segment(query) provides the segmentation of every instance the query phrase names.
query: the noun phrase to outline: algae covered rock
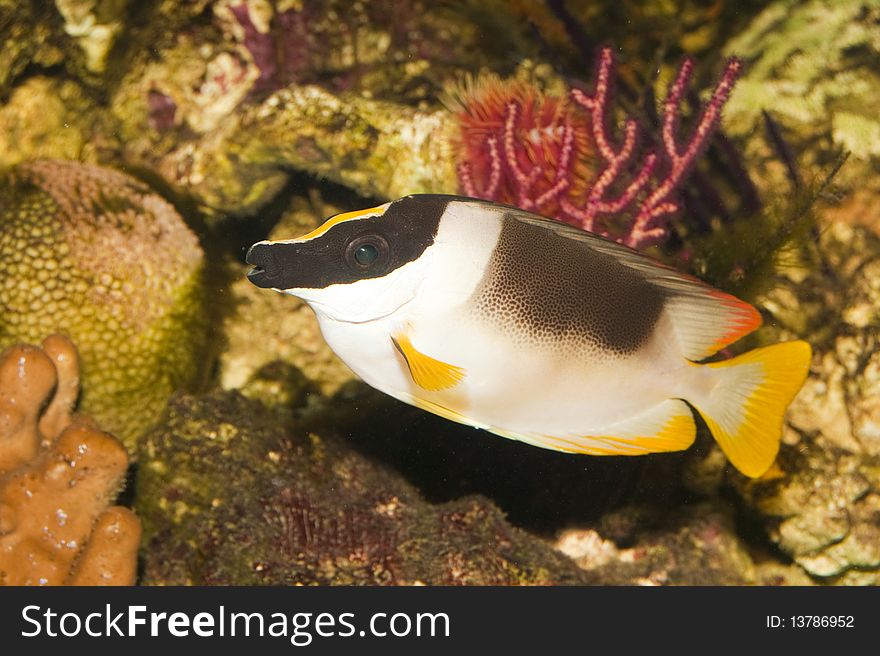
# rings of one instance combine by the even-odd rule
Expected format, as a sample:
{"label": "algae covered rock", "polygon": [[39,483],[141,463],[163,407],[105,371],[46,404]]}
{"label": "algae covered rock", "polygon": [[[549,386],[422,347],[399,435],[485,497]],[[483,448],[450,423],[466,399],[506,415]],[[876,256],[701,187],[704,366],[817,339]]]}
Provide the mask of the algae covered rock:
{"label": "algae covered rock", "polygon": [[880,473],[880,458],[848,453],[819,438],[801,443],[795,448],[783,449],[779,463],[785,475],[743,484],[742,493],[750,505],[767,518],[772,540],[808,573],[821,581],[838,584],[880,584]]}
{"label": "algae covered rock", "polygon": [[737,95],[726,109],[727,121],[731,128],[740,131],[760,118],[761,109],[769,109],[784,125],[812,131],[812,137],[830,131],[836,142],[850,149],[859,157],[880,153],[880,132],[868,125],[877,120],[866,101],[880,94],[880,77],[872,63],[877,51],[879,3],[874,0],[807,1],[781,0],[770,4],[744,31],[729,42],[725,50],[753,61],[737,88]]}
{"label": "algae covered rock", "polygon": [[108,56],[124,26],[129,0],[54,0],[55,8],[62,18],[64,31],[74,42],[81,52],[85,70],[89,73],[103,73],[107,65]]}
{"label": "algae covered rock", "polygon": [[21,2],[17,0],[0,0],[0,97],[4,97],[17,77],[34,64],[47,67],[56,65],[64,61],[63,42],[60,26],[60,17],[45,3]]}
{"label": "algae covered rock", "polygon": [[154,169],[168,181],[187,190],[209,213],[253,215],[288,183],[291,170],[304,171],[339,182],[364,195],[390,198],[420,191],[456,191],[457,185],[452,158],[443,152],[448,116],[436,100],[447,80],[489,65],[506,65],[510,58],[508,40],[533,55],[539,50],[536,42],[508,29],[495,29],[491,45],[481,36],[486,26],[470,19],[478,12],[484,21],[499,20],[506,26],[515,23],[496,12],[480,11],[470,4],[435,7],[423,1],[351,3],[346,1],[269,2],[262,0],[201,0],[202,13],[175,23],[171,16],[191,16],[193,3],[163,0],[149,19],[132,26],[130,39],[142,48],[131,48],[109,104],[124,141],[126,159]]}
{"label": "algae covered rock", "polygon": [[[333,395],[345,383],[356,378],[349,368],[333,353],[322,337],[314,312],[303,302],[289,295],[270,293],[253,285],[246,276],[249,265],[237,264],[238,277],[229,288],[235,308],[224,320],[225,347],[219,359],[219,378],[221,386],[226,389],[239,389],[248,382],[260,368],[276,360],[285,362],[297,368],[324,394]],[[329,215],[341,211],[322,202],[316,205],[303,197],[296,197],[285,214],[269,235],[268,239],[289,239],[303,235],[314,229]]]}
{"label": "algae covered rock", "polygon": [[784,334],[812,334],[815,350],[811,371],[803,390],[791,405],[776,470],[756,481],[735,480],[735,485],[746,505],[765,527],[771,540],[817,581],[837,584],[880,583],[880,422],[880,293],[878,273],[880,239],[865,228],[832,222],[817,242],[825,267],[805,273],[793,273],[762,303]]}
{"label": "algae covered rock", "polygon": [[140,467],[137,484],[137,507],[145,526],[144,584],[555,584],[591,582],[591,577],[545,543],[511,526],[491,501],[474,496],[438,505],[429,504],[398,473],[359,454],[338,437],[285,428],[279,416],[235,392],[185,397],[173,401],[163,422],[145,435],[140,446]]}
{"label": "algae covered rock", "polygon": [[880,4],[875,0],[798,1],[781,0],[769,4],[744,31],[728,42],[724,51],[745,58],[745,73],[725,110],[724,126],[729,133],[744,140],[746,158],[753,170],[762,174],[755,178],[771,191],[786,174],[783,160],[765,137],[762,112],[767,111],[778,124],[778,128],[803,171],[827,167],[845,150],[852,154],[835,181],[853,192],[833,214],[839,219],[875,225],[880,215],[875,198],[879,190],[880,121],[874,108],[880,103],[880,73],[876,64],[880,48]]}
{"label": "algae covered rock", "polygon": [[69,335],[79,347],[82,365],[82,410],[130,445],[139,432],[157,419],[171,393],[192,384],[199,378],[205,331],[201,293],[202,249],[173,207],[137,180],[113,170],[57,160],[40,160],[20,165],[0,185],[0,347],[16,342],[37,342],[56,331]]}
{"label": "algae covered rock", "polygon": [[598,576],[603,584],[624,585],[703,585],[810,584],[810,579],[796,567],[775,562],[759,562],[753,557],[748,545],[738,534],[730,508],[718,503],[705,502],[698,505],[662,511],[650,506],[628,506],[607,514],[594,527],[566,530],[555,543],[559,550],[572,558],[584,569]]}
{"label": "algae covered rock", "polygon": [[32,159],[49,157],[67,159],[90,159],[100,142],[94,136],[92,130],[100,121],[94,107],[81,87],[73,81],[55,79],[44,76],[35,76],[14,88],[5,104],[0,107],[0,165],[4,168]]}
{"label": "algae covered rock", "polygon": [[[447,143],[452,123],[449,113],[443,110],[423,111],[404,105],[348,94],[334,94],[317,86],[291,86],[276,92],[261,103],[245,105],[193,145],[176,148],[163,157],[156,167],[170,181],[183,187],[212,210],[240,214],[252,214],[267,204],[288,182],[291,170],[303,171],[343,185],[366,197],[395,198],[410,193],[455,191],[457,187],[454,164]],[[134,156],[152,157],[144,152]]]}

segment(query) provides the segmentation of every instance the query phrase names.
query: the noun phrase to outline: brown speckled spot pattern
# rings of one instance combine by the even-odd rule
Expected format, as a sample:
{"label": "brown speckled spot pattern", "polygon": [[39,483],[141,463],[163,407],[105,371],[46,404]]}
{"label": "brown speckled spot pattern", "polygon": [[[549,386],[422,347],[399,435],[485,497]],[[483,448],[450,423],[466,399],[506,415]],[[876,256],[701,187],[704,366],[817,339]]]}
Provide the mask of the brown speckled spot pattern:
{"label": "brown speckled spot pattern", "polygon": [[472,306],[482,319],[490,322],[519,345],[545,348],[560,354],[605,355],[624,356],[637,351],[649,338],[658,320],[664,304],[664,292],[641,277],[639,273],[619,263],[611,256],[596,252],[583,243],[577,242],[540,227],[526,224],[509,215],[503,218],[502,231],[485,275],[474,294]]}

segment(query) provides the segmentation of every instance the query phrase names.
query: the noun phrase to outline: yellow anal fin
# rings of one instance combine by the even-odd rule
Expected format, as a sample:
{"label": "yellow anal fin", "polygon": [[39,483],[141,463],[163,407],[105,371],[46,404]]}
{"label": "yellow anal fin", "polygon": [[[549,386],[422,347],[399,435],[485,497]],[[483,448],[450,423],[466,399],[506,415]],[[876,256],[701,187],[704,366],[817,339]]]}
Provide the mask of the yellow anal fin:
{"label": "yellow anal fin", "polygon": [[465,376],[465,369],[452,365],[423,354],[414,347],[406,334],[400,334],[392,337],[392,341],[405,360],[414,382],[420,387],[428,391],[440,391],[455,387]]}
{"label": "yellow anal fin", "polygon": [[719,371],[719,381],[714,392],[705,399],[695,400],[695,404],[726,456],[735,467],[749,477],[758,478],[769,470],[778,452],[785,410],[803,385],[809,370],[812,348],[804,341],[795,341],[759,348],[728,360],[702,365]]}
{"label": "yellow anal fin", "polygon": [[693,443],[696,433],[696,427],[691,410],[682,400],[669,399],[632,418],[599,429],[588,435],[572,435],[558,436],[534,434],[522,434],[494,428],[489,429],[499,435],[552,450],[591,455],[642,455],[650,453],[685,450]]}
{"label": "yellow anal fin", "polygon": [[647,453],[679,451],[689,448],[696,437],[696,425],[691,411],[682,401],[673,401],[684,408],[678,412],[671,415],[658,432],[652,435],[631,437],[625,440],[626,444],[631,444]]}

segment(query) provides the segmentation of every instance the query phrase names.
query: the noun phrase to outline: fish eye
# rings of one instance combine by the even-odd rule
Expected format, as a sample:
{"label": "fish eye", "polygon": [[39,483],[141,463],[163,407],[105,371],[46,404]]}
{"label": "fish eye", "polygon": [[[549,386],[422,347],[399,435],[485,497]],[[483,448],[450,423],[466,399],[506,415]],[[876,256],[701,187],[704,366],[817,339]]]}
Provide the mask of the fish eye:
{"label": "fish eye", "polygon": [[375,245],[366,243],[359,246],[354,253],[354,258],[357,263],[363,266],[367,266],[373,263],[379,256],[379,252]]}
{"label": "fish eye", "polygon": [[346,262],[354,269],[363,271],[376,269],[384,262],[386,262],[389,249],[387,241],[379,235],[365,235],[354,239],[346,246]]}

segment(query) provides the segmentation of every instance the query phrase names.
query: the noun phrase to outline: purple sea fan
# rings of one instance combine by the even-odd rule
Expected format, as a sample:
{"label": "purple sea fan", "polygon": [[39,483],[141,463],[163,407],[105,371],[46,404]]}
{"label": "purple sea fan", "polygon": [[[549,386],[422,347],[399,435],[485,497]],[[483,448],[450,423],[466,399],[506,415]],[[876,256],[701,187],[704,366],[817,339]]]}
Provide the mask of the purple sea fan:
{"label": "purple sea fan", "polygon": [[457,142],[459,183],[464,194],[519,206],[612,238],[633,248],[644,248],[663,240],[669,233],[667,218],[681,208],[677,192],[720,121],[721,111],[742,68],[741,61],[731,57],[711,97],[703,109],[687,142],[680,144],[678,130],[681,117],[681,101],[694,70],[694,61],[686,58],[670,86],[664,104],[658,146],[637,159],[642,130],[637,120],[628,117],[619,143],[610,133],[608,125],[612,105],[613,57],[610,47],[601,50],[592,94],[574,88],[566,98],[552,97],[522,83],[471,84],[457,91],[456,98],[460,130]]}

